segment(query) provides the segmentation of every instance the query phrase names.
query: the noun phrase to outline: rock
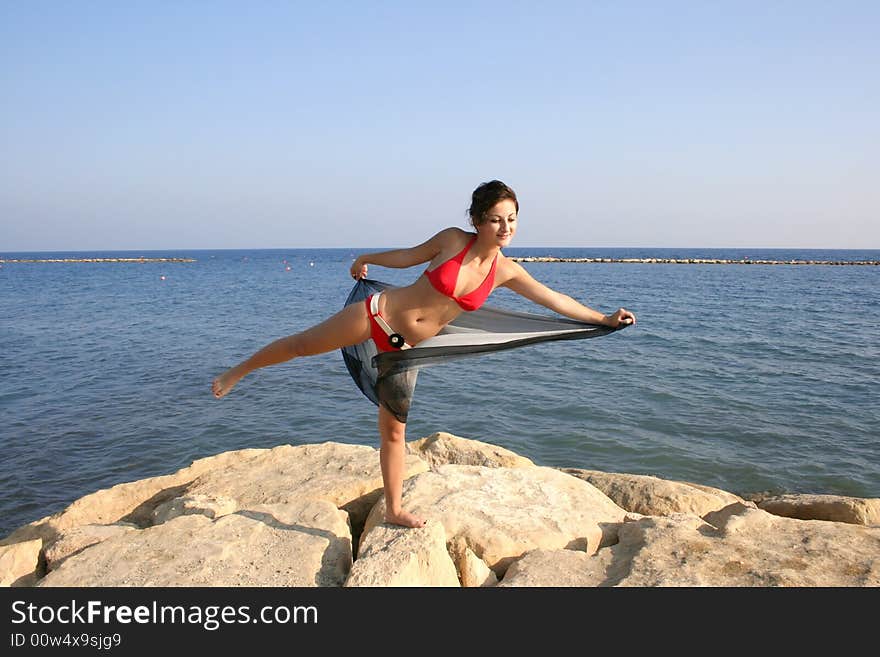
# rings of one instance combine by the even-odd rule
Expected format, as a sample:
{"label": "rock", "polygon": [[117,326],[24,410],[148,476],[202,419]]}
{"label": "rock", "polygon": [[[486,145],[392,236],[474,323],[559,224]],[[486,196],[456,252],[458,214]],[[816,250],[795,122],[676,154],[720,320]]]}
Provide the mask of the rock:
{"label": "rock", "polygon": [[510,566],[499,586],[504,587],[593,587],[598,578],[597,574],[591,566],[597,559],[581,551],[563,549],[559,550],[549,550],[537,549],[529,552]]}
{"label": "rock", "polygon": [[[705,521],[694,515],[676,514],[666,517],[656,516],[622,524],[619,529],[619,543],[598,552],[585,571],[564,574],[561,562],[557,581],[564,582],[567,578],[583,576],[593,586],[632,586],[797,587],[880,586],[880,529],[823,521],[804,521],[779,517],[745,504],[735,503],[720,511],[707,514]],[[578,568],[577,564],[567,563],[566,568]]]}
{"label": "rock", "polygon": [[[432,472],[423,473],[404,483],[403,508],[443,525],[450,541],[461,537],[476,556],[480,558],[498,575],[502,575],[510,563],[529,550],[537,548],[575,548],[594,553],[603,541],[603,530],[614,532],[626,513],[590,484],[552,468],[541,467],[515,468],[492,468],[476,466],[445,465]],[[364,536],[384,518],[384,500],[380,500],[368,517],[364,530]]]}
{"label": "rock", "polygon": [[[55,573],[70,558],[88,551],[93,558],[100,553],[95,544],[109,540],[121,556],[128,553],[127,540],[138,542],[144,540],[140,532],[124,541],[115,536],[126,523],[122,518],[139,521],[134,526],[164,525],[183,515],[197,514],[215,520],[237,513],[245,518],[232,519],[226,524],[197,525],[210,537],[223,528],[238,528],[249,523],[246,513],[265,505],[283,508],[310,500],[321,500],[335,508],[341,506],[352,515],[352,521],[363,523],[369,509],[383,492],[378,450],[363,446],[325,443],[295,447],[286,445],[269,450],[246,450],[204,459],[174,474],[120,485],[85,497],[73,503],[63,512],[34,523],[15,532],[6,540],[24,536],[43,537],[48,567]],[[265,536],[255,538],[256,528],[244,529],[243,545],[236,545],[238,534],[230,531],[228,550],[249,551],[248,541],[273,540]],[[407,459],[408,474],[427,471],[429,465],[411,454]],[[94,572],[73,577],[67,568],[64,581],[104,580]],[[193,565],[181,572],[182,582],[195,581],[199,576]],[[153,579],[144,574],[143,578],[152,582],[167,576],[166,585],[192,585],[173,582],[172,574],[159,572]],[[258,569],[255,573],[243,573],[242,582],[269,575]],[[349,545],[347,560],[351,563],[351,527],[346,523],[346,539]],[[126,579],[108,568],[108,578]],[[61,581],[61,575],[55,575],[48,583]],[[200,545],[210,546],[213,539],[207,538]],[[76,524],[89,519],[105,521]],[[290,578],[303,576],[285,571]],[[125,581],[139,581],[135,575]]]}
{"label": "rock", "polygon": [[[40,538],[48,550],[60,536],[80,526],[95,525],[108,526],[127,521],[143,526],[164,522],[181,514],[198,513],[214,518],[259,504],[284,502],[293,497],[325,499],[343,507],[353,515],[352,521],[362,524],[369,510],[381,493],[382,481],[377,450],[370,447],[328,443],[295,447],[287,445],[268,450],[262,449],[239,450],[196,461],[190,466],[173,474],[122,484],[86,496],[74,502],[62,512],[20,528],[1,541],[0,545],[19,543],[25,540]],[[428,464],[413,456],[408,456],[407,475],[428,470]],[[56,554],[66,556],[72,552],[69,544]]]}
{"label": "rock", "polygon": [[448,464],[469,465],[476,465],[488,467],[531,467],[535,464],[530,460],[504,448],[475,440],[462,438],[445,432],[437,432],[427,437],[407,443],[407,452],[415,455],[426,461],[432,469]]}
{"label": "rock", "polygon": [[568,468],[561,471],[589,482],[603,492],[619,506],[629,511],[648,516],[663,516],[675,513],[689,513],[699,516],[725,507],[732,503],[744,501],[737,496],[722,490],[686,482],[668,481],[651,476],[614,473]]}
{"label": "rock", "polygon": [[0,587],[23,586],[31,586],[35,579],[35,574],[39,567],[39,560],[42,547],[42,539],[34,539],[0,547]]}
{"label": "rock", "polygon": [[869,499],[829,495],[800,495],[785,495],[762,499],[756,506],[774,515],[805,520],[823,520],[869,526],[880,525],[880,498]]}
{"label": "rock", "polygon": [[458,537],[451,542],[447,548],[457,569],[460,582],[463,587],[488,587],[497,584],[497,577],[484,561],[475,555],[467,545],[463,537]]}
{"label": "rock", "polygon": [[[201,476],[186,489],[186,496],[217,500],[223,498],[232,499],[241,508],[248,508],[256,504],[272,504],[307,498],[326,500],[352,514],[352,525],[360,525],[381,494],[383,485],[378,451],[372,447],[327,442],[297,446],[285,445],[268,450],[245,462],[230,462],[227,466],[215,468]],[[428,464],[415,456],[406,457],[405,477],[427,471]]]}
{"label": "rock", "polygon": [[[124,484],[83,497],[61,512],[15,531],[0,544],[0,584],[25,586],[343,586],[493,586],[549,586],[880,586],[880,527],[877,504],[880,500],[807,495],[757,499],[762,508],[714,488],[644,476],[540,467],[493,446],[445,434],[435,434],[409,445],[403,507],[430,520],[425,528],[405,529],[385,524],[378,451],[370,447],[332,443],[226,453],[196,462],[177,473]],[[363,551],[352,566],[352,545],[356,540]],[[825,518],[804,520],[771,513],[783,514]]]}
{"label": "rock", "polygon": [[425,527],[412,529],[386,524],[377,525],[362,542],[358,552],[358,558],[352,567],[346,587],[384,587],[388,586],[403,587],[460,587],[456,569],[446,549],[446,537],[443,527],[438,523],[429,523]]}
{"label": "rock", "polygon": [[340,586],[347,576],[351,565],[351,537],[346,513],[329,502],[320,500],[296,500],[272,505],[261,505],[213,520],[203,515],[183,515],[157,526],[116,536],[92,546],[69,558],[39,582],[39,586],[127,587],[192,586]]}
{"label": "rock", "polygon": [[130,523],[120,523],[112,525],[85,525],[64,531],[57,540],[44,551],[48,571],[56,569],[64,560],[90,546],[124,533],[137,530],[137,526]]}
{"label": "rock", "polygon": [[191,465],[170,475],[165,475],[117,485],[85,496],[75,501],[62,511],[20,528],[1,541],[0,546],[40,537],[47,546],[56,540],[60,533],[77,526],[90,524],[109,525],[122,521],[132,522],[141,526],[149,525],[153,509],[160,504],[179,495],[186,486],[202,474],[216,467],[223,467],[231,463],[242,463],[268,450],[247,449],[223,453],[194,461]]}
{"label": "rock", "polygon": [[161,524],[181,515],[200,514],[215,519],[234,512],[238,510],[239,506],[235,500],[221,495],[214,497],[206,495],[192,494],[172,499],[158,506],[152,513],[153,525]]}

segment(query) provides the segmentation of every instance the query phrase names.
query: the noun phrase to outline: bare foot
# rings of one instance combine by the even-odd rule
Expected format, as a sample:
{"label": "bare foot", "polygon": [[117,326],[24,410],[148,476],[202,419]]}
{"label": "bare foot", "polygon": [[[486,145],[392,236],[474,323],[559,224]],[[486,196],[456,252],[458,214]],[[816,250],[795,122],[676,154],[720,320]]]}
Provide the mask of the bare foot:
{"label": "bare foot", "polygon": [[423,527],[427,524],[427,520],[418,517],[402,510],[399,514],[391,514],[386,512],[385,517],[385,522],[391,524],[414,528],[418,528]]}
{"label": "bare foot", "polygon": [[219,376],[214,379],[212,386],[212,391],[215,397],[219,399],[228,394],[240,379],[242,377],[235,372],[235,368],[231,368]]}

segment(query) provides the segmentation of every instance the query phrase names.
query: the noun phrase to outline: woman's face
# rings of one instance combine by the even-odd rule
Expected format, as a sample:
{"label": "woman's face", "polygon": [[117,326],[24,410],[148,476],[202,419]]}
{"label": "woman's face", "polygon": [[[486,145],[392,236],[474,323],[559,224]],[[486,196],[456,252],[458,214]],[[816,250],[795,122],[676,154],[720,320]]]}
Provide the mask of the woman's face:
{"label": "woman's face", "polygon": [[478,235],[485,240],[490,241],[500,247],[508,246],[516,231],[517,212],[514,200],[504,199],[487,211],[481,224],[476,227]]}

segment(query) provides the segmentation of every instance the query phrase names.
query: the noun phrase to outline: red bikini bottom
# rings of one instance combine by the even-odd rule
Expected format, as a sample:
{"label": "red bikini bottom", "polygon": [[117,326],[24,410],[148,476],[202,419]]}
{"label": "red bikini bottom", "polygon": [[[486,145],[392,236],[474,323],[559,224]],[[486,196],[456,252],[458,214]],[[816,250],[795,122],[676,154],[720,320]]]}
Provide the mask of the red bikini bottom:
{"label": "red bikini bottom", "polygon": [[370,318],[371,332],[371,336],[379,352],[385,352],[411,348],[411,345],[407,344],[402,336],[398,333],[394,332],[379,312],[378,305],[378,301],[382,291],[369,296],[365,301],[367,311]]}

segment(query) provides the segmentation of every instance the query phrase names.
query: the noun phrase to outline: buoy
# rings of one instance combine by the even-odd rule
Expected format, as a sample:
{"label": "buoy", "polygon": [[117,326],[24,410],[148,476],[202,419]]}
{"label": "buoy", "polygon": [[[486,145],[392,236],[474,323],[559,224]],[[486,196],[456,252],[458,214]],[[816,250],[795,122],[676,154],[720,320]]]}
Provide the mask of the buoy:
{"label": "buoy", "polygon": [[286,271],[291,271],[291,267],[289,266],[287,266],[286,269]]}
{"label": "buoy", "polygon": [[163,281],[165,281],[166,280],[166,276],[163,275],[159,278]]}
{"label": "buoy", "polygon": [[314,262],[310,262],[309,265],[309,266],[313,267],[314,266]]}

